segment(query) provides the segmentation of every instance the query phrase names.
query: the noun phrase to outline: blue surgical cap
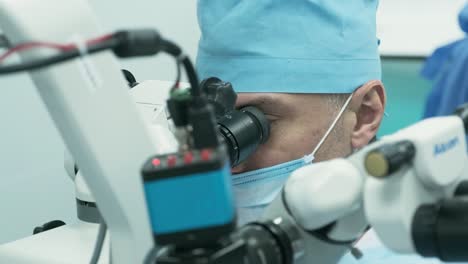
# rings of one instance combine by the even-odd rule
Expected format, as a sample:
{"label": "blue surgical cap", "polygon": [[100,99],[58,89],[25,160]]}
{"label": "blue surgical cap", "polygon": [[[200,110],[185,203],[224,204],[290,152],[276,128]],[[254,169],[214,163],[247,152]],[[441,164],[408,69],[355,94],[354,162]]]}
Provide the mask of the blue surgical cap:
{"label": "blue surgical cap", "polygon": [[297,93],[350,93],[368,81],[381,78],[381,69],[376,32],[376,12],[379,0],[202,0],[198,0],[198,18],[201,31],[197,61],[197,70],[202,79],[213,76],[232,83],[236,92],[274,92]]}

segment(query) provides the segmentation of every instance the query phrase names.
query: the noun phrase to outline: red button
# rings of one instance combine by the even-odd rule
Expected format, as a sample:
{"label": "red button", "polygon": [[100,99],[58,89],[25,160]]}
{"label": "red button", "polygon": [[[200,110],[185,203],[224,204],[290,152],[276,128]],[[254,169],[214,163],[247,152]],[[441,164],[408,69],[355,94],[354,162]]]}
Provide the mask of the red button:
{"label": "red button", "polygon": [[167,165],[171,167],[176,165],[177,161],[177,157],[173,155],[171,155],[167,157]]}
{"label": "red button", "polygon": [[210,149],[203,149],[200,153],[201,159],[205,161],[209,160],[211,158],[211,154],[212,154]]}
{"label": "red button", "polygon": [[155,159],[152,160],[152,164],[156,167],[160,165],[161,163],[160,159],[155,158]]}
{"label": "red button", "polygon": [[193,154],[190,152],[186,152],[184,155],[184,162],[185,164],[189,164],[192,163],[193,159]]}

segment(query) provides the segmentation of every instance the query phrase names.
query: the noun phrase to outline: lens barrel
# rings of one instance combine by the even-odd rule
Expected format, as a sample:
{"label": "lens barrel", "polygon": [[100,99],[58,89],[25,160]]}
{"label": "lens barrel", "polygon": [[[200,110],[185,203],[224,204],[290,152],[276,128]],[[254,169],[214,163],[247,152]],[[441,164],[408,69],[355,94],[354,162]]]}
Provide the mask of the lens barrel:
{"label": "lens barrel", "polygon": [[443,200],[435,204],[424,205],[418,208],[413,219],[412,226],[412,237],[416,250],[421,256],[428,257],[436,257],[443,261],[452,262],[468,262],[468,198],[464,197],[457,197],[452,199]]}
{"label": "lens barrel", "polygon": [[250,106],[237,110],[231,111],[217,120],[219,134],[223,142],[226,144],[230,158],[232,167],[236,166],[248,157],[257,149],[259,145],[265,142],[269,136],[270,126],[269,122],[263,113],[259,109]]}

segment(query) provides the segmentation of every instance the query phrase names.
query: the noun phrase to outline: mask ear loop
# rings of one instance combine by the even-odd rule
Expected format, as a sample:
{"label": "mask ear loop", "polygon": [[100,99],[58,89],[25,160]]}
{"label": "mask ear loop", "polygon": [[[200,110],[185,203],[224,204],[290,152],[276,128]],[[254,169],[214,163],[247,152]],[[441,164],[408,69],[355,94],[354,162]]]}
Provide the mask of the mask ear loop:
{"label": "mask ear loop", "polygon": [[343,114],[348,106],[352,98],[353,94],[352,92],[351,94],[346,101],[338,114],[331,124],[328,129],[311,154],[304,156],[304,160],[306,164],[310,163],[315,159],[315,155],[318,150],[319,150],[321,146],[328,137],[331,132],[332,131]]}

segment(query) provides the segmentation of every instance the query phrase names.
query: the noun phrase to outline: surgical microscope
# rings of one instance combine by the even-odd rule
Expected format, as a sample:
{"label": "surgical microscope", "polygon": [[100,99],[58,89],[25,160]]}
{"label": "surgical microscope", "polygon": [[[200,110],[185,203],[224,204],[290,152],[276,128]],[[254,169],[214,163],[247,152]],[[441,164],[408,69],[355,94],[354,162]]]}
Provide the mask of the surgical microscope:
{"label": "surgical microscope", "polygon": [[[385,246],[398,253],[415,253],[425,257],[436,257],[445,261],[468,261],[468,159],[466,151],[466,130],[468,126],[468,105],[462,106],[454,116],[427,119],[371,144],[347,157],[303,167],[292,174],[282,192],[267,209],[262,219],[241,227],[235,225],[236,214],[232,189],[230,167],[242,161],[269,137],[268,122],[259,110],[251,107],[234,109],[235,94],[229,84],[213,77],[200,83],[192,64],[178,46],[151,30],[132,30],[102,35],[97,20],[85,0],[62,1],[58,0],[32,1],[0,0],[0,25],[12,47],[20,47],[21,64],[0,66],[0,75],[28,71],[65,143],[72,161],[68,167],[80,190],[89,189],[89,195],[76,195],[87,205],[95,202],[102,223],[91,263],[98,261],[107,227],[109,236],[109,263],[181,263],[252,264],[337,263],[371,225]],[[145,123],[130,95],[116,58],[153,55],[159,52],[166,52],[175,58],[177,66],[184,69],[189,80],[189,88],[181,89],[178,77],[168,96],[167,105],[178,149],[164,149]],[[57,51],[28,49],[46,41]],[[60,10],[56,16],[47,16],[50,6]],[[42,13],[43,23],[38,24],[33,18]],[[62,27],[47,27],[54,24]]]}
{"label": "surgical microscope", "polygon": [[[352,249],[353,244],[363,235],[369,226],[373,228],[385,246],[399,254],[418,254],[424,257],[434,257],[447,262],[468,261],[468,161],[466,141],[466,133],[468,126],[468,104],[460,107],[453,116],[427,119],[391,135],[387,136],[347,157],[307,166],[295,171],[287,181],[281,195],[269,206],[262,220],[248,224],[234,231],[223,232],[230,229],[225,226],[216,226],[214,230],[200,229],[177,229],[178,222],[166,223],[165,229],[157,223],[156,213],[151,215],[156,240],[173,247],[157,257],[158,263],[247,263],[283,264],[302,263],[338,263],[343,256]],[[167,187],[166,200],[160,201],[146,188],[148,205],[157,207],[159,212],[164,211],[164,206],[152,203],[175,204],[177,184],[172,191]],[[145,176],[145,187],[148,183],[157,186],[160,179]],[[184,200],[183,204],[196,207],[197,201]],[[154,168],[148,165],[145,172],[150,175]]]}

